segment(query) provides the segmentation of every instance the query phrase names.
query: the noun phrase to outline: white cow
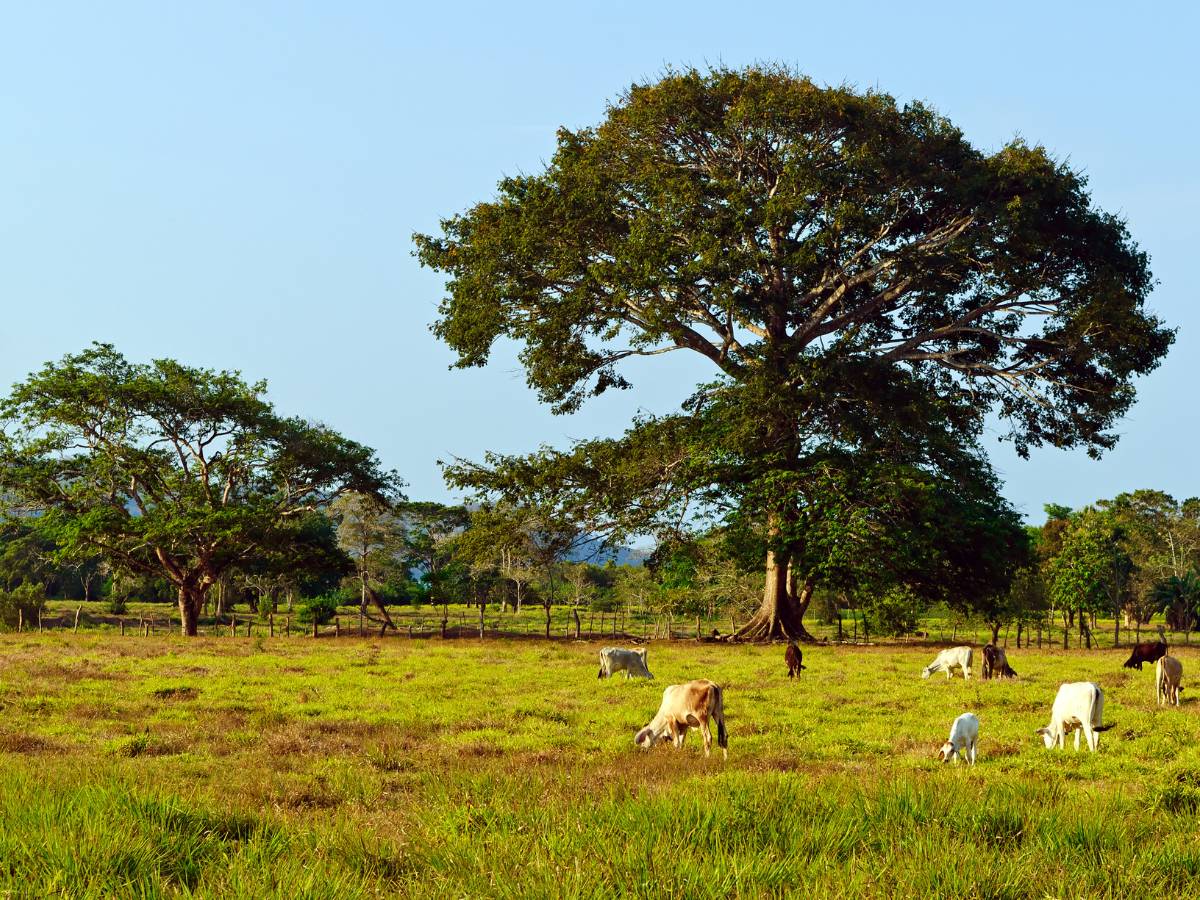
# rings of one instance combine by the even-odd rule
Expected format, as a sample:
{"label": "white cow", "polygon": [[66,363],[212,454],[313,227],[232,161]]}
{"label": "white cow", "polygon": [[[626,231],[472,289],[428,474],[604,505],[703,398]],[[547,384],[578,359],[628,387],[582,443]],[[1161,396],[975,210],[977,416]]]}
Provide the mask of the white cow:
{"label": "white cow", "polygon": [[944,671],[948,680],[952,677],[951,669],[960,668],[965,680],[969,680],[973,654],[972,648],[968,646],[959,646],[942,650],[932,663],[925,668],[922,673],[922,678],[929,678],[934,672]]}
{"label": "white cow", "polygon": [[650,723],[635,735],[635,745],[648,749],[669,737],[677,748],[682,748],[689,727],[699,727],[703,736],[705,758],[710,755],[712,738],[709,721],[715,721],[717,726],[717,742],[727,760],[728,742],[723,712],[723,692],[719,685],[702,679],[666,688],[658,711]]}
{"label": "white cow", "polygon": [[600,652],[600,666],[598,678],[610,677],[623,670],[627,681],[632,675],[649,679],[655,678],[648,670],[646,659],[647,650],[643,648],[633,650],[611,647],[605,647]]}
{"label": "white cow", "polygon": [[1065,747],[1065,736],[1075,730],[1075,751],[1080,749],[1080,731],[1084,734],[1090,752],[1098,750],[1099,733],[1111,728],[1116,724],[1103,725],[1104,694],[1099,685],[1093,682],[1062,683],[1053,704],[1050,725],[1036,730],[1043,737],[1046,748]]}
{"label": "white cow", "polygon": [[1180,699],[1179,695],[1182,691],[1181,682],[1183,669],[1182,664],[1178,659],[1170,656],[1163,656],[1156,663],[1155,674],[1156,696],[1157,701],[1160,705],[1165,704],[1179,705]]}
{"label": "white cow", "polygon": [[944,763],[953,758],[956,765],[959,761],[959,757],[965,758],[973,766],[976,758],[976,745],[979,727],[979,720],[973,713],[964,713],[956,718],[952,725],[949,738],[939,751],[939,759]]}

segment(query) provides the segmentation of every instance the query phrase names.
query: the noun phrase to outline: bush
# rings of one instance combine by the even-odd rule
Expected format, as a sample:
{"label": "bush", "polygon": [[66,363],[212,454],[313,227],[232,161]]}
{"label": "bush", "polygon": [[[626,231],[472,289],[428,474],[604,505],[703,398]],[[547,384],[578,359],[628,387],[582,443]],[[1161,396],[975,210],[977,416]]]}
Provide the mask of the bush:
{"label": "bush", "polygon": [[36,622],[39,613],[45,609],[45,598],[43,589],[38,584],[24,583],[15,588],[5,591],[0,591],[0,621],[12,628],[17,627],[20,613],[26,626]]}
{"label": "bush", "polygon": [[115,615],[124,615],[127,611],[127,600],[124,596],[113,594],[108,597],[105,603],[105,608],[108,613]]}
{"label": "bush", "polygon": [[341,596],[336,592],[302,600],[298,607],[297,620],[303,623],[310,623],[325,624],[331,621],[337,614],[341,601]]}
{"label": "bush", "polygon": [[907,588],[896,587],[881,595],[875,597],[863,604],[863,612],[872,633],[883,636],[896,636],[906,634],[916,630],[921,616],[927,606]]}

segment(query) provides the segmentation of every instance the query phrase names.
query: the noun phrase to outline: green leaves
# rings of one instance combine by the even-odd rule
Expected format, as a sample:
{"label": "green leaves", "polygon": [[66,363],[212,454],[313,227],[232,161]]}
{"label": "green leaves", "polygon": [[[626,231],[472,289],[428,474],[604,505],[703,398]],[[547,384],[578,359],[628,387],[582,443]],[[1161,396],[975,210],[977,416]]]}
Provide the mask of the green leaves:
{"label": "green leaves", "polygon": [[6,425],[0,450],[0,486],[33,515],[24,521],[54,543],[64,558],[100,552],[117,566],[130,571],[163,574],[182,591],[202,592],[226,571],[235,567],[303,566],[337,552],[314,519],[332,498],[347,490],[387,497],[400,489],[395,474],[381,470],[373,451],[322,426],[278,415],[264,396],[265,383],[246,384],[237,373],[193,368],[171,360],[131,364],[110,345],[98,345],[48,365],[16,387],[0,406]]}
{"label": "green leaves", "polygon": [[[920,103],[901,107],[887,94],[820,87],[783,67],[670,71],[656,83],[631,86],[595,128],[559,131],[559,148],[543,173],[500,181],[498,197],[444,222],[441,236],[415,236],[420,262],[450,276],[434,332],[459,353],[459,365],[482,366],[500,336],[519,341],[530,386],[559,411],[574,410],[588,395],[628,385],[619,365],[630,356],[681,349],[699,353],[735,382],[761,376],[778,392],[806,382],[806,370],[825,361],[858,357],[883,360],[944,397],[969,396],[977,429],[988,409],[1001,413],[1020,452],[1043,443],[1103,450],[1116,440],[1108,429],[1133,401],[1131,378],[1155,368],[1174,335],[1143,308],[1152,283],[1145,254],[1133,244],[1122,221],[1091,206],[1084,179],[1039,148],[1017,140],[990,157],[970,146],[955,126]],[[853,385],[826,382],[821,390],[844,393]]]}

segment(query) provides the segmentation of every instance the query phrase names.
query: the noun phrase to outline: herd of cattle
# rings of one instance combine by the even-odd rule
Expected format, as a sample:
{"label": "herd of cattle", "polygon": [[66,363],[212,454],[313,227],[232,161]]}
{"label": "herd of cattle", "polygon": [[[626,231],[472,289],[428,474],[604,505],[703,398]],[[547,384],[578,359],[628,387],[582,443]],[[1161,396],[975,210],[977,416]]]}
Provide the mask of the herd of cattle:
{"label": "herd of cattle", "polygon": [[[703,679],[667,687],[656,715],[635,737],[636,746],[648,749],[669,738],[677,749],[683,746],[689,728],[699,728],[703,736],[705,757],[710,756],[712,740],[711,723],[716,724],[718,745],[727,759],[728,745],[722,687]],[[1074,732],[1074,749],[1079,750],[1081,733],[1092,753],[1098,749],[1100,734],[1116,725],[1103,723],[1104,692],[1096,682],[1061,683],[1052,706],[1050,724],[1037,730],[1047,748],[1065,747],[1066,736]],[[1155,663],[1155,687],[1157,703],[1179,705],[1183,663],[1167,654],[1167,643],[1160,641],[1135,644],[1124,667],[1141,670],[1143,663]],[[963,759],[974,765],[979,728],[979,718],[969,711],[955,718],[948,739],[937,752],[941,762]],[[624,672],[626,677],[654,678],[648,669],[646,648],[633,650],[610,647],[600,650],[600,679]],[[951,678],[954,670],[958,670],[969,681],[975,651],[967,645],[942,650],[920,675],[924,679],[939,671]],[[990,643],[982,649],[983,662],[981,674],[984,679],[1016,677],[1003,648]],[[804,670],[802,650],[794,643],[789,643],[784,653],[789,678],[797,676]]]}

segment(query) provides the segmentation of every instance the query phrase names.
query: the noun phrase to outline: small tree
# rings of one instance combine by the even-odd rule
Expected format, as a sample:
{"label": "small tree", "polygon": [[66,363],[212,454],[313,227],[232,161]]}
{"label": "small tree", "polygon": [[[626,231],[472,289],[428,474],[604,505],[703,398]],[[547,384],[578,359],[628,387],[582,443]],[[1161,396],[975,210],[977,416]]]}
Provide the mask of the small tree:
{"label": "small tree", "polygon": [[184,635],[194,635],[209,588],[226,573],[268,557],[279,567],[287,564],[296,546],[304,546],[305,518],[347,491],[385,496],[399,487],[395,475],[381,470],[373,452],[323,426],[278,415],[265,397],[266,383],[246,384],[237,373],[193,368],[171,360],[132,364],[108,344],[100,344],[50,364],[18,385],[0,407],[8,426],[0,444],[0,486],[33,514],[29,526],[54,544],[61,559],[99,553],[124,570],[165,577],[176,590]]}

